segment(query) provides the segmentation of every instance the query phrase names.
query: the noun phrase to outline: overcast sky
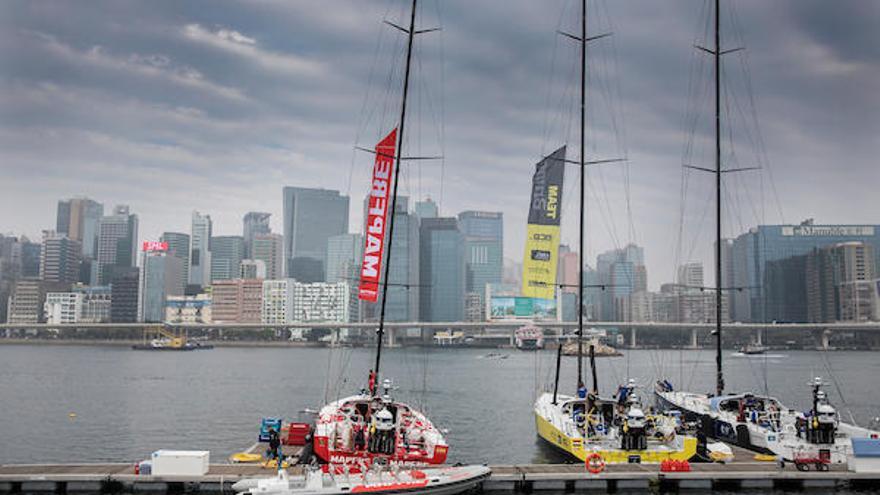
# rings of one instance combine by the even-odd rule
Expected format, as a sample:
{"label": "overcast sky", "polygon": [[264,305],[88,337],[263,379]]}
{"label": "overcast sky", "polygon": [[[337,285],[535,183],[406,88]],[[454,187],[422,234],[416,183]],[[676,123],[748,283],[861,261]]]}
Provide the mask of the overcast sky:
{"label": "overcast sky", "polygon": [[[353,150],[356,145],[371,147],[397,118],[403,35],[381,20],[405,23],[406,2],[256,0],[248,2],[151,1],[73,2],[29,0],[0,3],[0,231],[37,236],[42,229],[54,227],[57,199],[85,195],[111,206],[126,202],[141,219],[141,239],[155,239],[163,231],[188,231],[193,208],[212,215],[215,234],[241,234],[241,217],[248,211],[271,211],[274,231],[281,231],[281,187],[287,185],[336,189],[352,196],[351,229],[358,232],[372,157]],[[732,165],[765,167],[731,180],[725,235],[737,234],[757,223],[797,222],[810,216],[820,223],[880,223],[880,166],[880,3],[872,1],[739,0],[724,18],[725,48],[747,47],[726,59],[725,74],[739,91],[728,99],[730,119],[742,125],[724,150]],[[505,258],[521,259],[532,169],[542,154],[568,143],[569,159],[578,157],[572,124],[577,52],[556,30],[575,30],[578,3],[540,0],[423,0],[419,28],[442,26],[442,31],[419,36],[407,155],[443,155],[445,160],[408,163],[400,191],[413,197],[439,200],[445,216],[471,209],[505,212]],[[703,0],[590,3],[590,33],[613,29],[613,37],[591,45],[588,158],[628,157],[626,164],[593,170],[589,176],[586,256],[592,264],[597,253],[633,240],[645,247],[651,288],[671,279],[676,262],[696,259],[711,263],[710,181],[690,173],[682,208],[682,161],[708,167],[706,113],[689,134],[686,116],[711,109],[705,90],[712,66],[701,66],[692,44],[702,39],[707,13]],[[568,168],[562,241],[576,243],[576,168]]]}

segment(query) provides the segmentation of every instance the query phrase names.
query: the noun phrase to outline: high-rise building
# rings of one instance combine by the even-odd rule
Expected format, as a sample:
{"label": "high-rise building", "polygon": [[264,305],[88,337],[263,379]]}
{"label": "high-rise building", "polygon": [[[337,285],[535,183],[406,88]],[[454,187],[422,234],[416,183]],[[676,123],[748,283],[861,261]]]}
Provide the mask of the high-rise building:
{"label": "high-rise building", "polygon": [[190,245],[190,235],[178,232],[164,232],[160,237],[160,242],[164,242],[168,244],[167,254],[181,260],[182,266],[182,279],[181,283],[184,288],[189,282],[189,267]]}
{"label": "high-rise building", "polygon": [[82,310],[83,298],[82,293],[72,292],[50,292],[46,294],[44,306],[44,321],[49,324],[71,324],[79,322]]}
{"label": "high-rise building", "polygon": [[647,273],[644,263],[643,249],[635,244],[629,244],[623,248],[607,251],[597,256],[597,284],[607,285],[607,290],[601,291],[599,306],[599,317],[605,321],[629,321],[632,315],[630,296],[634,293],[647,291]]}
{"label": "high-rise building", "polygon": [[80,265],[82,258],[82,247],[79,241],[73,240],[63,234],[59,234],[53,231],[43,231],[43,237],[40,266],[40,279],[49,282],[57,282],[71,285],[79,281],[80,271]]}
{"label": "high-rise building", "polygon": [[200,287],[204,287],[210,285],[211,279],[211,259],[212,255],[210,242],[212,237],[212,221],[210,215],[202,215],[197,211],[193,211],[191,222],[191,239],[189,263],[189,284]]}
{"label": "high-rise building", "polygon": [[353,283],[359,279],[360,267],[364,245],[363,235],[359,234],[342,234],[328,238],[326,260],[326,279],[328,283],[343,281]]}
{"label": "high-rise building", "polygon": [[350,285],[346,280],[332,283],[293,283],[293,307],[292,320],[298,322],[350,322],[352,317],[351,307],[352,303]]}
{"label": "high-rise building", "polygon": [[164,321],[166,296],[179,296],[184,294],[184,288],[180,285],[181,279],[182,263],[180,259],[169,255],[164,251],[145,251],[142,258],[138,296],[138,322],[159,322]]}
{"label": "high-rise building", "polygon": [[253,254],[253,241],[255,236],[267,234],[271,233],[270,224],[270,213],[262,212],[248,212],[243,218],[243,231],[244,253],[244,258],[252,258]]}
{"label": "high-rise building", "polygon": [[439,215],[439,211],[438,206],[430,197],[423,201],[419,201],[415,203],[415,213],[420,219],[433,218],[437,218]]}
{"label": "high-rise building", "polygon": [[281,324],[293,322],[293,315],[294,311],[293,302],[295,280],[290,278],[277,280],[264,280],[262,284],[262,295],[261,322],[268,324]]}
{"label": "high-rise building", "polygon": [[804,257],[794,257],[789,259],[794,263],[802,258],[805,270],[807,321],[819,323],[841,321],[870,321],[878,318],[878,302],[875,255],[874,247],[866,242],[852,241],[835,244],[814,250]]}
{"label": "high-rise building", "polygon": [[98,234],[98,225],[104,213],[103,205],[88,198],[75,198],[58,202],[56,226],[56,233],[65,235],[69,238],[82,243],[82,254],[84,258],[91,259],[96,257]]}
{"label": "high-rise building", "polygon": [[332,236],[347,233],[349,225],[349,198],[334,190],[317,189],[294,187],[285,187],[283,191],[284,221],[284,253],[286,276],[302,281],[324,281],[324,265],[328,238]]}
{"label": "high-rise building", "polygon": [[462,321],[464,317],[464,308],[466,288],[466,269],[465,240],[456,218],[430,218],[422,221],[420,230],[421,262],[421,278],[422,284],[420,312],[423,321],[444,322]]}
{"label": "high-rise building", "polygon": [[240,262],[240,269],[237,278],[248,279],[266,279],[266,268],[265,263],[261,260],[245,259]]}
{"label": "high-rise building", "polygon": [[138,232],[138,215],[131,214],[127,205],[116,205],[111,216],[105,216],[100,219],[98,226],[97,264],[96,275],[100,284],[108,284],[114,276],[116,270],[125,270],[130,267],[134,267],[136,263]]}
{"label": "high-rise building", "polygon": [[704,287],[703,266],[702,262],[689,262],[678,266],[677,283],[684,288],[693,289],[699,289]]}
{"label": "high-rise building", "polygon": [[731,316],[734,321],[749,322],[772,322],[771,315],[765,305],[767,301],[764,284],[768,262],[810,253],[815,249],[843,242],[858,241],[871,245],[874,250],[874,262],[876,267],[880,262],[880,225],[817,225],[811,220],[807,220],[798,225],[764,225],[756,227],[734,239],[732,243],[731,256],[733,278],[722,285],[742,289],[732,291]]}
{"label": "high-rise building", "polygon": [[255,279],[234,279],[232,280],[223,280],[215,282],[212,287],[213,302],[212,307],[212,318],[215,323],[261,323],[262,305],[263,280]]}
{"label": "high-rise building", "polygon": [[[382,271],[389,262],[388,283],[387,299],[385,321],[401,322],[420,321],[420,292],[424,288],[420,286],[420,245],[419,218],[408,210],[409,197],[398,195],[394,219],[395,223],[390,261],[386,247]],[[363,304],[365,320],[378,320],[383,290],[381,286],[378,300],[376,304],[367,303]],[[365,198],[363,211],[367,211],[369,198]],[[384,275],[380,273],[380,281],[384,279]],[[360,268],[358,267],[358,280],[360,276]]]}
{"label": "high-rise building", "polygon": [[576,294],[579,277],[579,266],[578,268],[579,257],[578,253],[571,251],[569,246],[565,245],[560,245],[557,269],[557,280],[562,286],[563,293],[571,293]]}
{"label": "high-rise building", "polygon": [[211,238],[211,280],[226,280],[238,277],[240,269],[240,265],[244,255],[244,242],[242,236],[216,236]]}
{"label": "high-rise building", "polygon": [[[486,284],[501,284],[503,268],[503,214],[499,212],[465,211],[458,215],[459,224],[465,240],[466,260],[466,292],[470,295],[467,299],[471,310],[467,312],[478,321],[485,321],[484,306]],[[480,316],[476,315],[475,309],[482,309]]]}
{"label": "high-rise building", "polygon": [[255,235],[253,240],[252,253],[251,259],[264,261],[266,269],[266,279],[276,279],[283,278],[283,237],[278,234],[267,233]]}
{"label": "high-rise building", "polygon": [[139,285],[140,274],[137,268],[132,267],[127,269],[121,269],[114,272],[111,282],[111,322],[116,323],[133,323],[138,321],[139,293]]}

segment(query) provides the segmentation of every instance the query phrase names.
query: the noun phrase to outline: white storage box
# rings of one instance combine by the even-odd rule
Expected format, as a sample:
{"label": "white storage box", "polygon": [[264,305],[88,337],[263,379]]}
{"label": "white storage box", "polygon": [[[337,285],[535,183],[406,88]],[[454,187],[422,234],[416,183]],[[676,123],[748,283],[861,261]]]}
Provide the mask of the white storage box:
{"label": "white storage box", "polygon": [[207,474],[209,470],[209,451],[158,450],[153,453],[151,459],[152,475],[157,476],[201,476]]}

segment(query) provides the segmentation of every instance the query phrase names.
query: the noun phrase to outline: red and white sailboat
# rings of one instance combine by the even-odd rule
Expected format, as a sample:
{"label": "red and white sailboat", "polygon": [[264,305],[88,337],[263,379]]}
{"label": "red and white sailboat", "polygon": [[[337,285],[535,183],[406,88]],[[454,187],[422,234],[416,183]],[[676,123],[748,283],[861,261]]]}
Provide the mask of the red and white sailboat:
{"label": "red and white sailboat", "polygon": [[380,304],[380,309],[375,364],[368,376],[369,385],[358,394],[329,403],[319,410],[314,436],[314,453],[325,463],[371,465],[378,457],[392,464],[420,465],[446,463],[448,446],[441,433],[424,414],[409,405],[394,399],[391,395],[391,380],[381,380],[380,368],[385,321],[389,268],[393,258],[389,255],[382,267],[384,250],[391,254],[395,215],[388,216],[388,211],[396,211],[398,182],[405,127],[406,109],[414,35],[432,30],[415,30],[415,20],[417,0],[413,0],[409,28],[392,25],[408,35],[408,40],[399,125],[377,144],[374,151],[375,157],[366,222],[364,257],[360,276],[359,299]]}

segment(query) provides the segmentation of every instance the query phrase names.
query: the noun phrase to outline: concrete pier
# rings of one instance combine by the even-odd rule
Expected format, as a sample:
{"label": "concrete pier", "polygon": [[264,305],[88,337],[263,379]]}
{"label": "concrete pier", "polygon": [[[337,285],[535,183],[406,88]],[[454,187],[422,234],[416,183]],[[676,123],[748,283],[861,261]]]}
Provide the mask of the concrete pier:
{"label": "concrete pier", "polygon": [[[858,489],[878,486],[880,474],[853,473],[838,465],[825,472],[799,472],[791,464],[781,470],[775,463],[743,462],[731,464],[691,464],[691,472],[661,473],[658,465],[640,464],[610,465],[601,474],[589,474],[581,464],[502,465],[492,467],[493,474],[483,485],[484,492],[529,493],[544,491],[571,493],[590,490],[611,492],[646,491],[663,492],[725,490],[801,490],[825,492],[841,489]],[[243,478],[273,476],[275,471],[256,464],[212,464],[207,475],[194,477],[135,475],[133,464],[70,464],[30,465],[0,465],[0,494],[35,493],[73,494],[80,493],[230,493],[232,484]],[[300,468],[290,468],[289,474],[301,474]]]}

